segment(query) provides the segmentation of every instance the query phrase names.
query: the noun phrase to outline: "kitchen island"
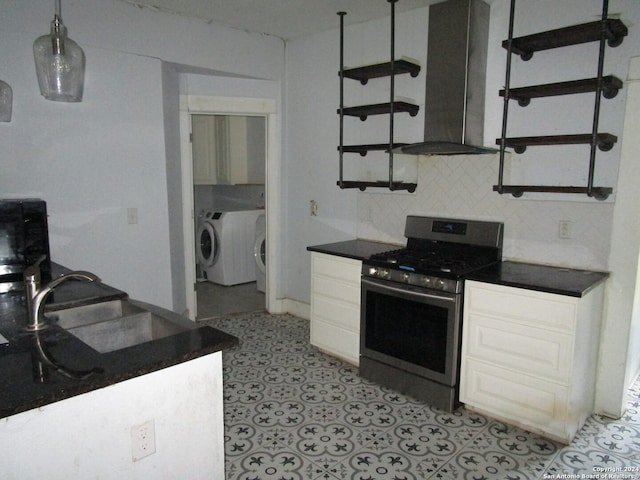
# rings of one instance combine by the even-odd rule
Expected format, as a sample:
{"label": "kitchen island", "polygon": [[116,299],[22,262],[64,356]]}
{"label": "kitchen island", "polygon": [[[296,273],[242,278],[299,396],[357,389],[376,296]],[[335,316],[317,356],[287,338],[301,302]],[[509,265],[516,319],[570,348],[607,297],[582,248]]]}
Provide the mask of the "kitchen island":
{"label": "kitchen island", "polygon": [[[59,326],[52,325],[36,333],[26,333],[27,315],[22,291],[0,294],[0,333],[6,341],[0,344],[0,448],[4,452],[2,470],[9,478],[127,478],[224,478],[221,350],[237,345],[238,339],[208,326],[190,328],[177,334],[106,353],[96,351]],[[55,290],[45,312],[117,299],[126,299],[126,293],[102,284],[68,281]],[[63,267],[54,264],[54,277],[64,271]],[[165,315],[187,320],[164,310]],[[144,436],[142,443],[136,434]],[[153,441],[147,442],[149,433]]]}

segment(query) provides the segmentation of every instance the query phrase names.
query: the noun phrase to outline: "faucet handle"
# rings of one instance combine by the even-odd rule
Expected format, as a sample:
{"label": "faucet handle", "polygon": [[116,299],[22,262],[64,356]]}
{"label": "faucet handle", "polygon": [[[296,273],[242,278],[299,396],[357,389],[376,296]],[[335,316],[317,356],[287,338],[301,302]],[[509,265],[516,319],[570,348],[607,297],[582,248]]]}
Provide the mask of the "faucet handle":
{"label": "faucet handle", "polygon": [[46,260],[46,255],[42,254],[44,255],[39,256],[35,263],[29,266],[25,269],[23,273],[23,277],[25,281],[35,282],[39,282],[41,277],[40,268],[41,263]]}

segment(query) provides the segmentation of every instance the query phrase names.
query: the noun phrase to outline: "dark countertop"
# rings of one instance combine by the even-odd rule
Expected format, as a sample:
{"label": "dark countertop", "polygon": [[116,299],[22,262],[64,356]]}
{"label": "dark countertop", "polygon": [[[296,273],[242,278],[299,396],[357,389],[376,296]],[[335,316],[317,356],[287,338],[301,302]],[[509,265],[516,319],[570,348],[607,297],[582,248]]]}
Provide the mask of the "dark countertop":
{"label": "dark countertop", "polygon": [[[468,275],[466,279],[544,292],[576,297],[583,296],[589,291],[605,280],[610,275],[606,272],[601,272],[510,261],[504,261],[496,267],[491,267]],[[392,244],[357,239],[353,240],[308,247],[307,250],[313,251],[360,260],[364,260],[377,253],[402,247]]]}
{"label": "dark countertop", "polygon": [[[193,324],[194,328],[175,335],[107,353],[99,353],[57,325],[51,325],[37,333],[29,333],[23,330],[27,323],[25,300],[23,292],[7,292],[0,295],[0,332],[9,342],[0,346],[0,418],[26,411],[168,367],[237,345],[238,339],[212,327]],[[126,293],[98,282],[90,283],[69,280],[55,289],[45,311],[50,311],[127,297]],[[53,278],[67,270],[57,264],[52,264]],[[179,317],[176,313],[153,307],[169,315]],[[53,364],[47,362],[41,352],[45,352],[46,356]],[[71,378],[84,375],[88,378]]]}
{"label": "dark countertop", "polygon": [[360,260],[364,260],[375,254],[394,249],[401,248],[403,245],[398,245],[380,242],[357,239],[347,241],[307,247],[307,250]]}
{"label": "dark countertop", "polygon": [[484,269],[469,275],[466,279],[520,288],[575,297],[582,297],[592,289],[608,278],[609,272],[602,272],[542,265],[509,261],[504,261],[496,267]]}

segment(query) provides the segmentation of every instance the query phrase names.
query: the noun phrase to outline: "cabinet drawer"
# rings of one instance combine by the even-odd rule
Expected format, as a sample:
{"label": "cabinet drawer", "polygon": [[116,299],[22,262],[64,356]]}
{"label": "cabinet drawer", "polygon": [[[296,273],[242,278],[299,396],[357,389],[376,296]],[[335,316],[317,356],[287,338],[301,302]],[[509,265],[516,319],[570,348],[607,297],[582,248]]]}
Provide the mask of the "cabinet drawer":
{"label": "cabinet drawer", "polygon": [[317,276],[313,278],[312,287],[312,295],[314,299],[317,296],[323,296],[338,300],[343,301],[356,306],[359,310],[361,289],[360,284],[354,285],[326,277]]}
{"label": "cabinet drawer", "polygon": [[463,361],[460,400],[468,405],[516,424],[549,434],[559,439],[566,439],[568,435],[566,422],[567,416],[568,392],[567,388],[557,384],[470,359]]}
{"label": "cabinet drawer", "polygon": [[465,336],[465,354],[474,358],[505,366],[540,378],[552,380],[568,384],[572,365],[571,362],[573,354],[572,336],[556,332],[551,332],[516,323],[489,318],[473,312],[468,315]]}
{"label": "cabinet drawer", "polygon": [[467,281],[465,289],[465,311],[471,313],[477,313],[500,318],[507,318],[511,321],[531,326],[535,328],[550,329],[568,332],[574,332],[577,312],[577,301],[572,297],[565,296],[471,281]]}
{"label": "cabinet drawer", "polygon": [[355,365],[359,365],[359,357],[360,339],[359,332],[347,331],[333,324],[316,319],[312,322],[310,336],[311,344],[332,354],[340,358],[347,360]]}
{"label": "cabinet drawer", "polygon": [[326,296],[314,295],[311,309],[311,315],[312,321],[318,319],[324,322],[333,324],[349,330],[359,334],[360,328],[360,305],[347,304]]}
{"label": "cabinet drawer", "polygon": [[334,279],[344,283],[348,283],[356,285],[360,285],[362,262],[358,260],[345,258],[316,252],[312,252],[312,277],[321,276]]}

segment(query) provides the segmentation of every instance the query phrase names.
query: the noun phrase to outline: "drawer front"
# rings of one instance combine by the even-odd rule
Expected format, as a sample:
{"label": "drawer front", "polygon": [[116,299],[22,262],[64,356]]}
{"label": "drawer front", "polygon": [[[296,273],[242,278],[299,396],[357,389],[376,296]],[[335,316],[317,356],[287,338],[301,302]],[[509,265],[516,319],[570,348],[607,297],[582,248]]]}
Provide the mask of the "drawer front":
{"label": "drawer front", "polygon": [[332,354],[340,358],[347,360],[355,365],[359,365],[359,351],[360,343],[359,332],[345,330],[334,324],[315,319],[311,324],[311,344]]}
{"label": "drawer front", "polygon": [[355,285],[349,283],[345,283],[329,277],[319,276],[314,276],[312,284],[312,296],[314,297],[321,296],[345,302],[354,305],[359,309],[360,303],[361,286],[359,282]]}
{"label": "drawer front", "polygon": [[570,333],[575,331],[575,326],[577,310],[577,300],[571,297],[497,285],[468,281],[465,287],[465,312],[481,314],[494,317],[506,319],[536,328],[551,329]]}
{"label": "drawer front", "polygon": [[334,279],[341,282],[360,285],[362,262],[358,260],[345,258],[336,256],[312,252],[312,276],[321,276]]}
{"label": "drawer front", "polygon": [[467,320],[464,345],[465,354],[474,358],[505,366],[540,378],[552,380],[568,384],[572,366],[573,348],[572,335],[555,332],[551,332],[519,324],[486,317],[479,314],[471,313]]}
{"label": "drawer front", "polygon": [[464,403],[519,425],[541,431],[560,439],[566,439],[572,434],[568,432],[567,421],[568,392],[567,388],[552,382],[545,381],[505,369],[469,359],[463,362],[460,400]]}
{"label": "drawer front", "polygon": [[326,296],[314,295],[311,307],[311,318],[314,323],[317,319],[332,324],[359,334],[360,328],[360,304],[345,303]]}

